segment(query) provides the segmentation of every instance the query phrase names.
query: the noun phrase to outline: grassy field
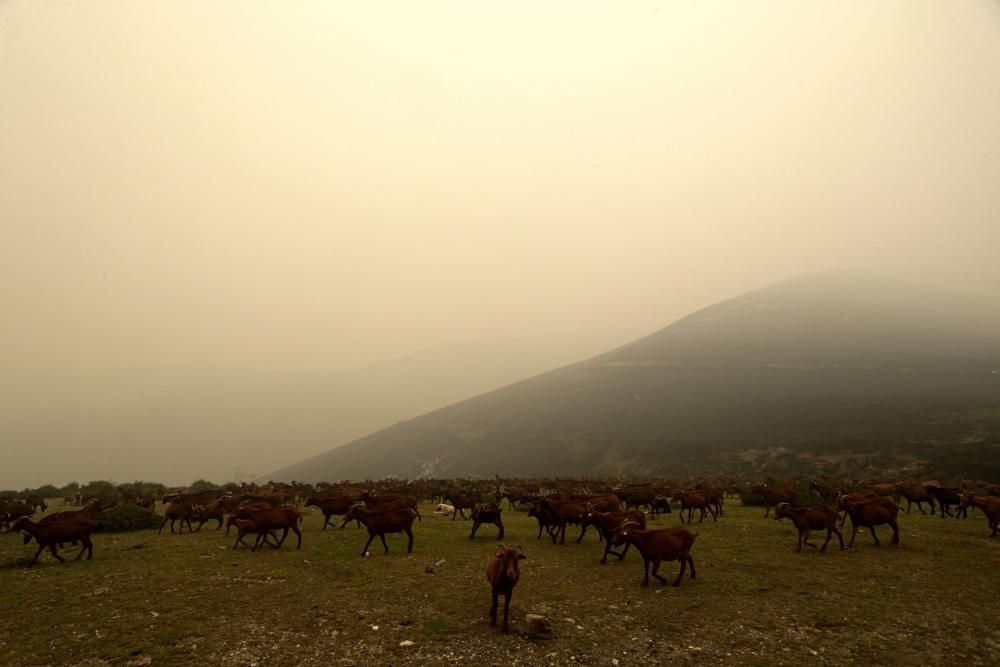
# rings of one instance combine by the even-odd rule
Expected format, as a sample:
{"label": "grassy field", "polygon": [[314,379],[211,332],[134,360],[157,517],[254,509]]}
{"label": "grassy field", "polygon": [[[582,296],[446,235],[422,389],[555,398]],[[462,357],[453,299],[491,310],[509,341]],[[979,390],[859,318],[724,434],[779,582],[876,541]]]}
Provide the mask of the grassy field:
{"label": "grassy field", "polygon": [[[642,561],[634,551],[621,563],[598,564],[602,549],[592,531],[582,544],[555,545],[535,539],[537,527],[523,512],[504,511],[508,543],[521,543],[527,556],[513,601],[510,637],[488,627],[489,590],[484,578],[485,563],[495,546],[495,528],[484,527],[474,542],[467,539],[470,523],[434,516],[427,507],[416,531],[414,554],[405,554],[405,537],[390,537],[388,557],[376,542],[370,558],[359,556],[367,533],[352,528],[320,532],[321,514],[306,514],[303,550],[231,551],[232,539],[209,529],[193,535],[142,533],[96,535],[94,559],[60,566],[46,554],[33,570],[24,568],[34,547],[22,545],[21,535],[0,534],[0,662],[6,665],[102,665],[189,664],[254,665],[466,663],[579,664],[735,663],[764,665],[810,663],[849,664],[1000,664],[1000,599],[1000,540],[990,540],[982,514],[963,521],[916,515],[901,516],[901,547],[888,546],[890,532],[883,528],[881,549],[860,532],[854,550],[795,554],[795,529],[786,521],[764,520],[762,508],[730,506],[719,524],[701,523],[693,551],[699,577],[676,588],[653,585],[641,590]],[[556,638],[542,641],[525,638],[525,613],[544,613],[553,623]],[[653,521],[652,526],[679,526],[676,512]],[[677,563],[668,564],[663,574],[676,574]]]}

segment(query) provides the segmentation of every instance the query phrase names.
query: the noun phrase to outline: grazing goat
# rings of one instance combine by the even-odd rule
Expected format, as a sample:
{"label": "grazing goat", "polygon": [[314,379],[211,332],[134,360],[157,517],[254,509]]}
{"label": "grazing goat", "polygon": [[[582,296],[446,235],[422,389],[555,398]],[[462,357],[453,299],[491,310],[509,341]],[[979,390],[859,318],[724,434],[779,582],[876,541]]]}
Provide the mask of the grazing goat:
{"label": "grazing goat", "polygon": [[76,540],[80,541],[82,546],[75,560],[79,560],[86,550],[88,554],[88,561],[93,557],[93,547],[90,536],[97,526],[96,522],[90,519],[80,517],[52,523],[45,525],[33,522],[28,517],[21,517],[12,525],[12,531],[23,530],[30,533],[40,546],[28,567],[35,566],[43,549],[48,548],[53,557],[61,563],[66,562],[58,553],[57,549],[59,544]]}
{"label": "grazing goat", "polygon": [[678,586],[683,578],[686,565],[690,565],[690,579],[696,578],[695,563],[689,552],[698,534],[683,527],[661,529],[643,530],[634,524],[625,523],[619,527],[611,541],[616,547],[628,543],[636,547],[643,559],[645,571],[642,587],[648,587],[650,571],[650,563],[654,564],[652,574],[664,585],[667,580],[657,573],[662,561],[680,560],[680,572],[672,586]]}
{"label": "grazing goat", "polygon": [[499,545],[487,564],[486,579],[491,586],[492,600],[490,611],[490,627],[496,627],[499,597],[503,594],[505,600],[503,624],[502,628],[505,635],[509,633],[509,609],[513,590],[519,580],[519,560],[527,559],[520,546],[512,547]]}
{"label": "grazing goat", "polygon": [[388,554],[388,545],[384,536],[389,533],[405,533],[408,537],[408,544],[407,553],[411,553],[413,548],[413,539],[412,524],[417,515],[411,507],[399,507],[392,509],[380,511],[373,511],[368,509],[361,503],[350,508],[345,517],[345,522],[357,519],[367,527],[369,537],[360,555],[365,556],[372,541],[377,535],[383,543],[385,554]]}
{"label": "grazing goat", "polygon": [[497,541],[502,540],[504,536],[504,526],[501,517],[502,511],[498,505],[493,503],[474,507],[471,514],[473,522],[473,526],[469,539],[473,539],[482,524],[492,524],[497,526],[499,530]]}
{"label": "grazing goat", "polygon": [[817,546],[808,541],[811,531],[827,529],[827,538],[819,551],[824,552],[834,533],[838,538],[841,550],[845,549],[842,533],[837,527],[838,511],[828,506],[822,505],[807,509],[797,509],[786,503],[782,503],[775,507],[775,519],[790,518],[798,531],[798,541],[796,553],[800,553],[803,544],[815,548]]}
{"label": "grazing goat", "polygon": [[897,520],[899,508],[890,498],[880,497],[858,502],[845,495],[838,498],[838,507],[847,512],[852,522],[852,535],[848,546],[853,547],[856,535],[860,527],[867,527],[870,531],[876,546],[881,546],[874,528],[879,525],[888,524],[893,530],[892,544],[899,545],[899,532]]}

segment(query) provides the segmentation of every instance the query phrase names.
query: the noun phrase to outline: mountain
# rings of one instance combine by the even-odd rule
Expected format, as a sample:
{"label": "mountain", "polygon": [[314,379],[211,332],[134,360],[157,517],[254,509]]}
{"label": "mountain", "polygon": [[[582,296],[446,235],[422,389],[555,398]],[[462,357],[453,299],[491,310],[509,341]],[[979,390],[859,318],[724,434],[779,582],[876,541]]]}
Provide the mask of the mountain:
{"label": "mountain", "polygon": [[880,276],[851,272],[802,275],[702,309],[651,335],[582,362],[559,368],[395,425],[272,474],[274,479],[309,481],[394,476],[541,476],[718,470],[720,462],[737,463],[751,452],[871,453],[895,450],[938,451],[950,442],[995,442],[1000,436],[1000,301],[992,297],[911,284]]}
{"label": "mountain", "polygon": [[187,484],[200,477],[220,482],[238,478],[251,479],[290,460],[306,457],[389,425],[597,351],[592,339],[576,342],[526,336],[521,339],[499,339],[444,347],[373,365],[331,372],[236,369],[153,369],[88,372],[0,370],[0,385],[6,389],[0,408],[0,434],[5,464],[0,470],[0,488],[103,479],[122,481],[149,479],[171,484]]}

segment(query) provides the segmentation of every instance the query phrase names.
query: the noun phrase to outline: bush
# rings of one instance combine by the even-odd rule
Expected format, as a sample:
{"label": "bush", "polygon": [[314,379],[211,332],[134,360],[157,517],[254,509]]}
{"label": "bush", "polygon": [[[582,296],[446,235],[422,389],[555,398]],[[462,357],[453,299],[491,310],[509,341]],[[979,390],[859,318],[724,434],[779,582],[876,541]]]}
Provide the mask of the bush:
{"label": "bush", "polygon": [[96,480],[89,482],[80,489],[81,493],[86,497],[92,496],[107,500],[117,500],[121,499],[121,495],[116,485],[109,481],[103,480]]}
{"label": "bush", "polygon": [[125,495],[131,495],[161,497],[166,491],[166,487],[160,483],[137,480],[131,483],[118,485],[120,492]]}
{"label": "bush", "polygon": [[220,487],[212,482],[204,479],[198,479],[190,485],[190,490],[193,492],[197,492],[215,490],[219,489]]}
{"label": "bush", "polygon": [[35,489],[25,489],[23,493],[25,497],[32,495],[37,495],[43,498],[53,498],[60,497],[60,489],[50,484],[48,484]]}
{"label": "bush", "polygon": [[163,518],[154,511],[132,504],[123,504],[101,512],[97,516],[97,531],[102,532],[128,532],[159,528]]}

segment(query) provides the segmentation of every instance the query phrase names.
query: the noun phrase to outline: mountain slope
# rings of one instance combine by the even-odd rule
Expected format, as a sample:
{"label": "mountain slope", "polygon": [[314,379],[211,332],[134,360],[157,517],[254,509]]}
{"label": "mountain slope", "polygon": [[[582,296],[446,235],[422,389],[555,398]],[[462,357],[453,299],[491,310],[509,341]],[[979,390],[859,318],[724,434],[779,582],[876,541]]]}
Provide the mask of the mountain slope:
{"label": "mountain slope", "polygon": [[316,480],[383,476],[546,475],[660,471],[703,468],[720,452],[749,448],[780,447],[818,451],[887,449],[955,435],[954,415],[1000,407],[1000,307],[997,299],[902,283],[881,277],[855,273],[827,273],[799,277],[705,308],[656,333],[586,361],[551,371],[396,425],[276,473],[274,479]]}

